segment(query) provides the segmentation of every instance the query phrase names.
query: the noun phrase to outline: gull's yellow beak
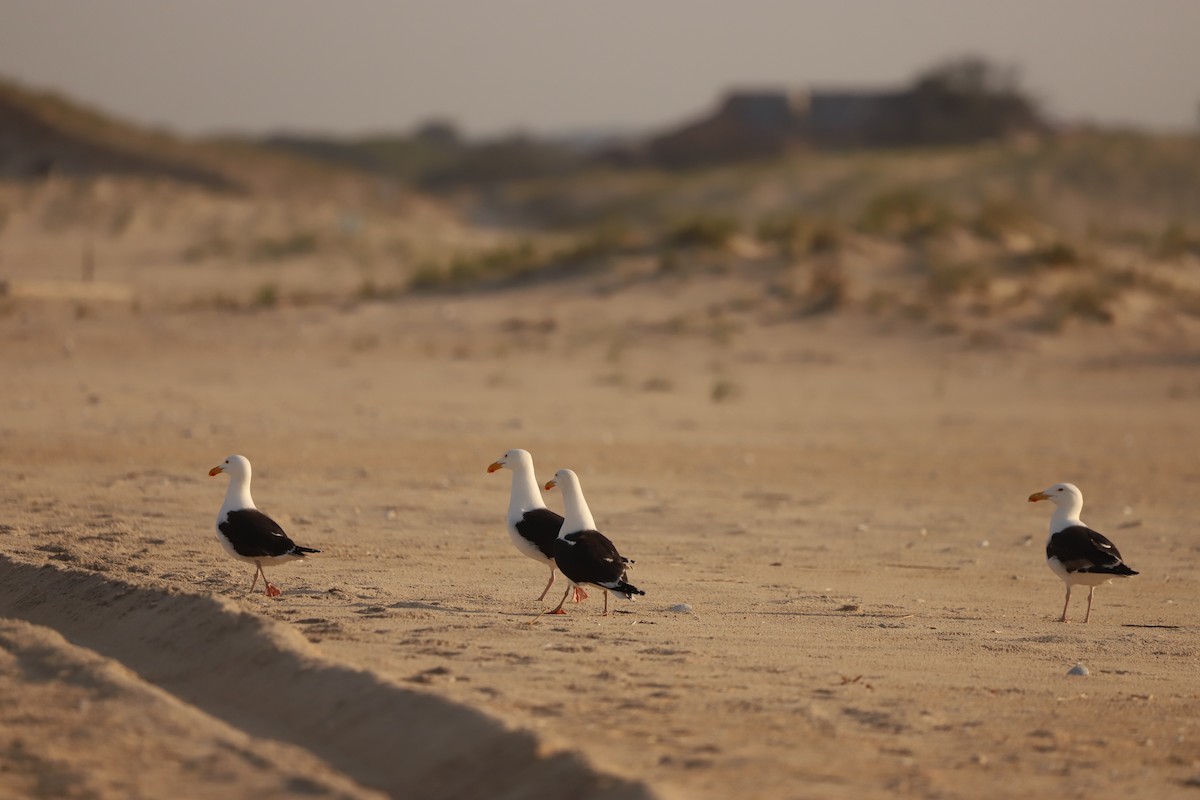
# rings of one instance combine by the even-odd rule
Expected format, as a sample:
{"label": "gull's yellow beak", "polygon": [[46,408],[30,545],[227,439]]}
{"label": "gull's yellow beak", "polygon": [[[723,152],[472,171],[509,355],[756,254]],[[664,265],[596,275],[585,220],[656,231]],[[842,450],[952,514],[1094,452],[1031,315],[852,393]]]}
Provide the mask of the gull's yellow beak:
{"label": "gull's yellow beak", "polygon": [[488,466],[487,471],[489,474],[494,472],[503,468],[503,465],[498,461],[494,462]]}
{"label": "gull's yellow beak", "polygon": [[549,490],[557,486],[556,480],[551,478],[544,486],[544,490]]}
{"label": "gull's yellow beak", "polygon": [[1043,492],[1039,492],[1029,495],[1028,502],[1036,502],[1040,500],[1048,500],[1051,498]]}
{"label": "gull's yellow beak", "polygon": [[215,476],[223,472],[224,470],[222,466],[217,466],[212,468],[209,472],[209,477]]}

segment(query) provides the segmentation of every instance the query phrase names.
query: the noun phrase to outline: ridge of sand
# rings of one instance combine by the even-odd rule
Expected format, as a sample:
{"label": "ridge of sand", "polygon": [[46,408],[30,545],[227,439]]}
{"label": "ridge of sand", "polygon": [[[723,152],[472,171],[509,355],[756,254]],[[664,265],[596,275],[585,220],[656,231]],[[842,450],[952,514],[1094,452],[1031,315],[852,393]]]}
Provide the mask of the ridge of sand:
{"label": "ridge of sand", "polygon": [[[440,798],[531,796],[544,789],[551,796],[586,798],[649,798],[658,796],[643,785],[598,773],[574,753],[554,752],[530,732],[512,729],[483,713],[435,696],[400,687],[372,673],[324,660],[300,634],[280,623],[243,610],[223,598],[132,585],[77,570],[31,566],[0,557],[0,614],[56,629],[69,640],[115,660],[182,701],[235,727],[258,743],[269,738],[268,750],[280,748],[279,741],[304,748],[351,778],[395,796],[433,800]],[[53,635],[6,626],[0,628],[0,645],[18,665],[34,659],[36,641],[50,642],[76,670],[91,670],[93,684],[112,683],[123,695],[151,694],[151,688],[104,661],[98,670],[72,646],[53,642]]]}
{"label": "ridge of sand", "polygon": [[363,788],[299,748],[250,736],[204,713],[143,680],[117,662],[71,644],[52,629],[14,620],[0,620],[0,784],[0,797],[111,797],[146,798],[170,796],[186,785],[188,798],[220,800],[239,790],[264,798],[309,795],[346,799],[382,798],[383,794]]}

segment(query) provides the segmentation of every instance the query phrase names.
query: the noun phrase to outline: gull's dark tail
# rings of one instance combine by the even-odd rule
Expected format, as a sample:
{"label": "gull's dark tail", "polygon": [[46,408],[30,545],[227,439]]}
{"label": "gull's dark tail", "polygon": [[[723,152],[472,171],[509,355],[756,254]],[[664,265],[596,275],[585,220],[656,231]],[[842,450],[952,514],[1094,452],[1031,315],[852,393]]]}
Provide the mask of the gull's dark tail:
{"label": "gull's dark tail", "polygon": [[601,584],[615,594],[623,596],[627,599],[632,599],[634,595],[645,595],[645,592],[630,584],[622,580],[614,582],[610,584]]}
{"label": "gull's dark tail", "polygon": [[296,545],[290,552],[290,554],[302,556],[309,553],[319,553],[322,551],[315,549]]}

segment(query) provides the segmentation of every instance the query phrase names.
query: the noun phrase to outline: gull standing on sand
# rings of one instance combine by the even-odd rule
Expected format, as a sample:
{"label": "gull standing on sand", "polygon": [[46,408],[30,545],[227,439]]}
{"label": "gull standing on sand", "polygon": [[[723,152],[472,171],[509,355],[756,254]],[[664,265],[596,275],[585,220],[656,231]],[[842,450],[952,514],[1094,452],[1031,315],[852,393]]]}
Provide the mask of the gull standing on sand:
{"label": "gull standing on sand", "polygon": [[[604,592],[604,615],[608,616],[608,595],[610,591],[629,599],[646,593],[626,581],[626,572],[631,561],[620,556],[612,542],[597,530],[576,474],[568,469],[561,469],[545,485],[546,491],[558,485],[563,494],[565,518],[555,543],[554,554],[556,564],[565,577],[577,586],[583,584],[594,586]],[[561,608],[571,590],[568,588],[554,614]]]}
{"label": "gull standing on sand", "polygon": [[1121,555],[1114,544],[1103,535],[1087,527],[1080,519],[1083,503],[1082,492],[1071,483],[1058,483],[1043,491],[1029,495],[1029,501],[1050,500],[1057,506],[1050,519],[1050,533],[1046,549],[1048,566],[1066,583],[1066,598],[1060,621],[1065,623],[1073,585],[1089,585],[1088,605],[1083,623],[1088,623],[1095,587],[1108,582],[1115,577],[1125,577],[1139,574],[1123,563]]}
{"label": "gull standing on sand", "polygon": [[218,539],[232,557],[256,565],[254,579],[249,591],[253,591],[259,576],[263,578],[267,597],[278,597],[282,592],[267,580],[262,568],[304,558],[305,554],[321,551],[296,545],[276,522],[256,508],[250,494],[251,466],[249,460],[240,455],[231,455],[221,464],[211,469],[208,475],[215,476],[223,472],[229,474],[230,480],[225,499],[218,514],[216,524]]}
{"label": "gull standing on sand", "polygon": [[[501,458],[489,465],[487,470],[489,474],[505,468],[513,472],[507,520],[508,533],[513,544],[519,552],[547,566],[550,571],[549,580],[538,600],[544,599],[555,579],[554,545],[564,518],[547,508],[537,484],[531,454],[524,449],[510,449]],[[583,589],[576,587],[574,601],[579,602],[588,596]],[[553,613],[566,614],[560,605]]]}

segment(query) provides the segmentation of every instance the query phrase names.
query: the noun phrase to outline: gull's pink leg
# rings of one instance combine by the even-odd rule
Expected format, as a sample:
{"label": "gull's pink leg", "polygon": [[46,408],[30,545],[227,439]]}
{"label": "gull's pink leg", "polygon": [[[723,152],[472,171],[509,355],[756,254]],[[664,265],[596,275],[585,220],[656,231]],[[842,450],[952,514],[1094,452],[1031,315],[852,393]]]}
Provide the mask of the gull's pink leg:
{"label": "gull's pink leg", "polygon": [[564,594],[562,599],[558,605],[554,610],[548,613],[555,614],[567,614],[563,608],[565,602],[568,595],[571,591],[571,587],[568,587],[567,591]]}
{"label": "gull's pink leg", "polygon": [[1094,590],[1094,586],[1089,589],[1087,610],[1085,616],[1084,623],[1087,623],[1090,617],[1090,611],[1092,606],[1092,602]]}
{"label": "gull's pink leg", "polygon": [[1072,586],[1068,584],[1066,592],[1066,600],[1064,604],[1063,612],[1059,622],[1068,622],[1067,615],[1067,610],[1071,597]]}
{"label": "gull's pink leg", "polygon": [[548,613],[553,614],[566,614],[565,610],[563,610],[563,604],[565,603],[567,595],[570,591],[570,587],[564,594],[562,599],[556,608],[552,611],[548,612],[544,610],[534,617],[528,624],[535,624],[544,615]]}
{"label": "gull's pink leg", "polygon": [[252,584],[248,592],[253,592],[257,582],[259,574],[260,568],[256,563],[256,569],[253,577]]}
{"label": "gull's pink leg", "polygon": [[586,599],[587,599],[588,595],[586,591],[581,587],[575,585],[574,590],[574,595],[573,602],[577,603],[581,602]]}
{"label": "gull's pink leg", "polygon": [[606,590],[604,590],[604,608],[602,616],[608,616],[609,612],[608,611],[608,602],[609,592]]}
{"label": "gull's pink leg", "polygon": [[271,583],[270,583],[262,569],[261,565],[258,565],[258,569],[256,575],[257,580],[257,574],[261,574],[264,582],[264,593],[269,597],[276,597],[281,595],[281,591],[278,587]]}
{"label": "gull's pink leg", "polygon": [[549,581],[541,594],[538,599],[538,601],[542,601],[545,597],[552,585],[554,581],[555,577],[555,571],[553,565],[551,568]]}

